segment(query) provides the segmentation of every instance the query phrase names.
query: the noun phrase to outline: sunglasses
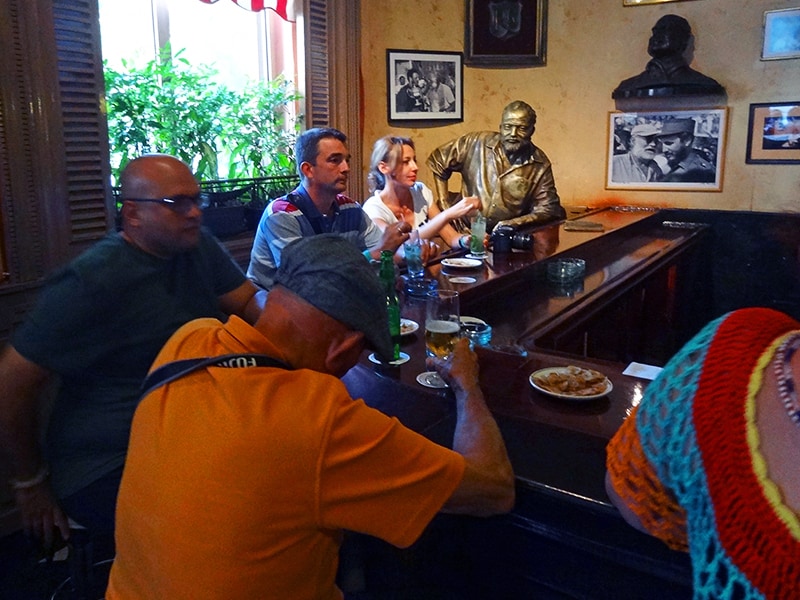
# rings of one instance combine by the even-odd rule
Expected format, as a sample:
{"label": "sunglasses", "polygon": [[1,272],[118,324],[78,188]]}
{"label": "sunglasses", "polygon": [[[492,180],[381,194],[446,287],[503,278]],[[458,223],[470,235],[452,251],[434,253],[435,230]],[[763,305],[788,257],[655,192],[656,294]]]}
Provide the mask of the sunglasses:
{"label": "sunglasses", "polygon": [[162,204],[175,213],[181,215],[186,215],[195,207],[202,209],[206,208],[209,204],[208,197],[203,194],[198,194],[193,196],[177,195],[172,197],[158,198],[125,198],[125,200],[136,202],[148,202]]}

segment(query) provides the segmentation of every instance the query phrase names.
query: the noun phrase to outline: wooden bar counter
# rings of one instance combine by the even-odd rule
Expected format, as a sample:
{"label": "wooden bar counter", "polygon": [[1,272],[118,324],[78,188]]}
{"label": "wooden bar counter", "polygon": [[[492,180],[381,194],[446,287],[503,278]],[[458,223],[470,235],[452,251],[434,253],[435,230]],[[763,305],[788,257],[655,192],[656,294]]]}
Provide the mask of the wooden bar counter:
{"label": "wooden bar counter", "polygon": [[[481,268],[450,270],[437,264],[429,270],[440,286],[460,290],[462,315],[480,317],[493,327],[492,347],[478,349],[482,390],[503,434],[517,478],[517,504],[511,515],[487,519],[441,517],[401,564],[423,566],[428,579],[414,583],[421,589],[437,590],[417,597],[524,598],[691,598],[689,559],[627,525],[610,504],[604,490],[605,445],[640,399],[649,381],[621,374],[631,359],[660,366],[705,322],[706,314],[683,308],[690,291],[698,292],[697,253],[702,251],[706,227],[692,223],[663,220],[657,211],[602,209],[578,219],[602,223],[603,231],[568,231],[573,227],[559,222],[532,231],[534,250],[489,257]],[[419,323],[421,329],[405,337],[401,349],[410,358],[400,366],[378,365],[366,357],[343,378],[352,394],[439,443],[450,446],[455,422],[454,405],[449,391],[426,388],[416,382],[416,375],[425,370],[424,327],[424,300],[407,297],[402,302],[403,315]],[[528,376],[539,368],[572,364],[602,371],[613,384],[613,390],[601,399],[578,402],[549,397],[531,387]],[[567,290],[546,281],[546,262],[561,255],[586,259],[584,280]],[[453,276],[475,278],[474,283],[453,283]]]}

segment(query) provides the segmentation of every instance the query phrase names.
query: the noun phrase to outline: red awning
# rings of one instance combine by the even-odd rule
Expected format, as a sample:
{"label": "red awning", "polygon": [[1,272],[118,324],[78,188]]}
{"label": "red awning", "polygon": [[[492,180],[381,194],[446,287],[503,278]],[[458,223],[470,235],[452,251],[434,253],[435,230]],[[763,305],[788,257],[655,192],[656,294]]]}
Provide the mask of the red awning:
{"label": "red awning", "polygon": [[[248,10],[256,12],[267,9],[272,10],[285,20],[291,22],[295,22],[294,5],[294,0],[231,0],[240,7]],[[208,4],[213,4],[219,0],[199,0]]]}

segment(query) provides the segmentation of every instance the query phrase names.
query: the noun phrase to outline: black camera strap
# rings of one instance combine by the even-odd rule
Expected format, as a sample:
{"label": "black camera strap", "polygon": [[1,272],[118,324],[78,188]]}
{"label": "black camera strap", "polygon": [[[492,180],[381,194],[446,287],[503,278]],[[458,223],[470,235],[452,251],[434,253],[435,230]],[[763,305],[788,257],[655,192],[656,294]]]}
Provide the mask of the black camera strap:
{"label": "black camera strap", "polygon": [[231,368],[272,367],[292,370],[290,366],[279,360],[263,354],[227,354],[214,357],[210,357],[180,360],[164,364],[149,374],[142,383],[140,397],[143,397],[162,385],[173,381],[199,369],[212,366]]}
{"label": "black camera strap", "polygon": [[303,214],[309,222],[316,234],[320,234],[330,232],[331,228],[330,224],[320,212],[314,204],[312,200],[302,185],[287,195],[287,200],[296,206]]}

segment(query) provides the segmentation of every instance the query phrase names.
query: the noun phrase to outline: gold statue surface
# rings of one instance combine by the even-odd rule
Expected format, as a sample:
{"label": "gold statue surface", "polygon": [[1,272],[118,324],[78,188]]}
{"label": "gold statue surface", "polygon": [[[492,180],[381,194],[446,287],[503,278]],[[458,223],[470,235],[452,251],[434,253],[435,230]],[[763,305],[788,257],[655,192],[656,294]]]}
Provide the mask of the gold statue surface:
{"label": "gold statue surface", "polygon": [[557,193],[550,161],[543,151],[532,143],[531,139],[536,123],[536,114],[533,108],[523,101],[513,101],[504,108],[498,132],[484,131],[467,133],[435,149],[427,159],[427,164],[433,172],[436,198],[441,206],[447,206],[449,197],[448,180],[453,172],[460,173],[462,179],[461,196],[479,196],[482,204],[481,211],[487,219],[487,233],[499,222],[524,217],[525,224],[564,218],[565,213]]}

